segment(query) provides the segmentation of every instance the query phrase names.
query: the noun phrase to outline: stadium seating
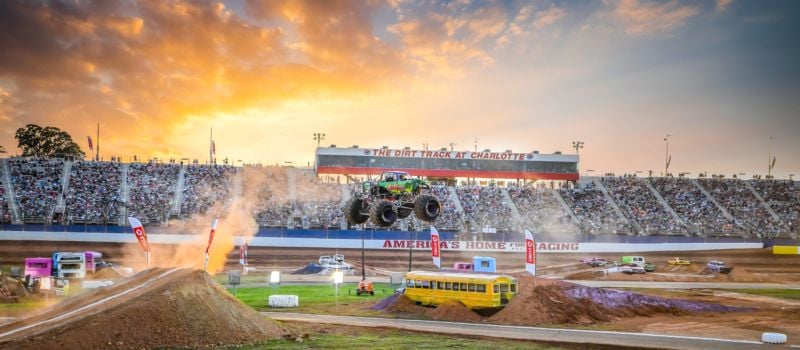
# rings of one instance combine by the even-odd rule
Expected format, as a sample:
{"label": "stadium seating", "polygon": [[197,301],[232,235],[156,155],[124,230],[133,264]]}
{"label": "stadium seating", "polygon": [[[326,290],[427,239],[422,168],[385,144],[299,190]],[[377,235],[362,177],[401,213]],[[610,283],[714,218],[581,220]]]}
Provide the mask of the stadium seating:
{"label": "stadium seating", "polygon": [[724,207],[728,210],[733,217],[737,225],[743,228],[750,234],[756,234],[761,233],[772,236],[777,235],[781,230],[781,223],[771,216],[766,206],[763,205],[746,185],[743,180],[737,179],[700,179],[699,183],[708,190],[715,199]]}
{"label": "stadium seating", "polygon": [[573,233],[578,230],[572,223],[571,217],[560,202],[556,198],[558,195],[555,191],[541,187],[536,188],[526,187],[510,187],[508,191],[514,203],[525,221],[538,232],[544,233],[566,232]]}
{"label": "stadium seating", "polygon": [[129,196],[127,201],[128,215],[139,218],[143,224],[164,223],[168,218],[171,206],[175,194],[180,166],[175,164],[165,164],[153,163],[141,164],[135,163],[130,165],[128,176]]}
{"label": "stadium seating", "polygon": [[559,190],[559,193],[568,205],[580,222],[582,234],[627,234],[631,232],[631,228],[628,222],[617,215],[602,191],[595,186],[594,181],[589,183],[571,188],[566,187]]}
{"label": "stadium seating", "polygon": [[119,163],[103,162],[86,162],[80,161],[72,164],[69,185],[65,195],[66,205],[65,216],[68,224],[105,224],[111,222],[116,223],[118,215],[117,205],[120,201],[120,189],[121,175]]}
{"label": "stadium seating", "polygon": [[14,187],[15,199],[21,212],[23,223],[44,223],[50,219],[59,197],[62,193],[62,187],[61,183],[64,167],[63,161],[59,159],[16,158],[8,160],[11,182]]}
{"label": "stadium seating", "polygon": [[[230,204],[234,196],[254,200],[248,207],[258,226],[268,230],[298,229],[327,237],[338,236],[329,232],[345,227],[342,206],[348,192],[355,193],[359,188],[358,184],[342,185],[329,178],[324,182],[311,170],[280,167],[237,168],[229,166],[160,164],[156,163],[122,165],[114,162],[77,161],[70,163],[58,159],[12,158],[8,162],[10,184],[0,178],[0,225],[10,225],[12,203],[7,202],[6,193],[11,188],[25,229],[79,227],[80,232],[109,232],[98,226],[118,224],[124,214],[138,217],[145,225],[164,224],[171,218],[188,219],[195,215],[223,209]],[[532,186],[471,185],[452,187],[438,183],[432,185],[431,192],[442,203],[442,213],[434,225],[444,232],[496,232],[500,235],[515,235],[523,227],[531,227],[542,237],[565,237],[564,233],[595,240],[602,234],[618,235],[659,236],[689,235],[706,237],[785,238],[794,237],[800,229],[800,187],[797,182],[781,180],[704,179],[694,180],[670,177],[645,179],[625,176],[563,184],[557,189]],[[412,216],[382,231],[422,230],[428,227]],[[70,169],[66,188],[62,190],[65,169]],[[370,231],[374,228],[368,222],[364,227]],[[127,167],[127,178],[123,179],[124,167]]]}

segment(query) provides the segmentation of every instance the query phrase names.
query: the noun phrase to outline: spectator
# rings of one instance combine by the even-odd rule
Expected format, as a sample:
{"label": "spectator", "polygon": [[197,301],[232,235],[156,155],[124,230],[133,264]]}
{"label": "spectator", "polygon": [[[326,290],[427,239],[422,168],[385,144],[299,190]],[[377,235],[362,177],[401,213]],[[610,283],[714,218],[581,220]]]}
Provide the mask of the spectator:
{"label": "spectator", "polygon": [[9,159],[11,183],[14,187],[15,198],[21,212],[23,223],[45,223],[50,219],[59,197],[62,193],[62,187],[61,182],[63,174],[64,162],[60,159],[19,158]]}
{"label": "spectator", "polygon": [[118,209],[117,205],[120,200],[120,192],[121,176],[119,163],[78,161],[72,165],[68,188],[65,195],[67,223],[78,223],[103,224],[118,222]]}

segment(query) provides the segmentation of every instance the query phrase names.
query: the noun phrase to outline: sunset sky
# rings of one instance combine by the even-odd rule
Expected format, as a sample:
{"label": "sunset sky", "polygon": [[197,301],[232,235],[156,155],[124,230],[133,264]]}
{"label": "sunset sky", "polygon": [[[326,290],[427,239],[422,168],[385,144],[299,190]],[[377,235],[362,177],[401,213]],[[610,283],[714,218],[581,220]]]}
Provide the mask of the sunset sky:
{"label": "sunset sky", "polygon": [[665,134],[671,134],[672,171],[766,174],[769,151],[777,156],[776,175],[800,174],[800,14],[800,1],[652,1],[634,0],[576,1],[293,1],[44,1],[0,0],[0,142],[12,155],[19,152],[13,137],[15,130],[31,122],[66,129],[87,153],[87,138],[100,122],[102,156],[199,158],[202,163],[208,158],[209,129],[213,127],[218,157],[249,162],[305,164],[313,160],[315,131],[327,134],[324,145],[375,147],[450,147],[471,151],[476,137],[480,149],[574,153],[570,142],[584,140],[580,169],[620,173],[664,169]]}

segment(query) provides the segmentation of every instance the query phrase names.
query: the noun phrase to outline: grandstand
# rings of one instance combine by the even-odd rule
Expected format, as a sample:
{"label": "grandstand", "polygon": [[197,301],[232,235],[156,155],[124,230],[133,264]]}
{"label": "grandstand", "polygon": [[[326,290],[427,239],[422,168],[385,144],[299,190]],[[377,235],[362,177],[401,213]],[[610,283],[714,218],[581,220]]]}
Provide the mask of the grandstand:
{"label": "grandstand", "polygon": [[[622,177],[581,178],[577,181],[560,181],[560,175],[548,180],[524,181],[526,177],[548,176],[538,171],[536,176],[522,175],[520,179],[483,179],[434,177],[432,192],[442,203],[443,213],[435,224],[442,232],[516,236],[524,226],[549,237],[600,236],[606,235],[627,236],[778,238],[796,238],[800,228],[800,187],[797,182],[784,180],[696,179],[665,177],[654,178]],[[14,158],[0,161],[0,229],[30,225],[66,226],[79,225],[88,231],[94,226],[124,226],[126,215],[136,216],[152,227],[171,225],[170,220],[183,220],[226,207],[237,191],[258,193],[252,216],[261,228],[337,231],[350,229],[342,217],[341,206],[356,188],[355,172],[348,170],[339,177],[313,171],[288,167],[260,167],[250,169],[255,176],[240,176],[242,168],[227,166],[100,162],[29,158]],[[422,231],[428,226],[411,216],[383,231]],[[354,229],[378,230],[368,224]]]}

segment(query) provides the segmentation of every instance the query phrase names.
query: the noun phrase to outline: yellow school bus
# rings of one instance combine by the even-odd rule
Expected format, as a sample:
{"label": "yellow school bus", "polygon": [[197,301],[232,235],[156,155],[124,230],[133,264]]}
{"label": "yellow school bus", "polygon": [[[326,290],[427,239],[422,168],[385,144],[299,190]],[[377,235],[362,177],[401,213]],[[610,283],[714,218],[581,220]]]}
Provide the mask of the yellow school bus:
{"label": "yellow school bus", "polygon": [[423,305],[438,305],[451,300],[458,300],[470,309],[483,309],[500,308],[513,299],[517,292],[517,282],[515,278],[503,275],[470,273],[414,271],[405,274],[404,282],[404,293],[409,299]]}

